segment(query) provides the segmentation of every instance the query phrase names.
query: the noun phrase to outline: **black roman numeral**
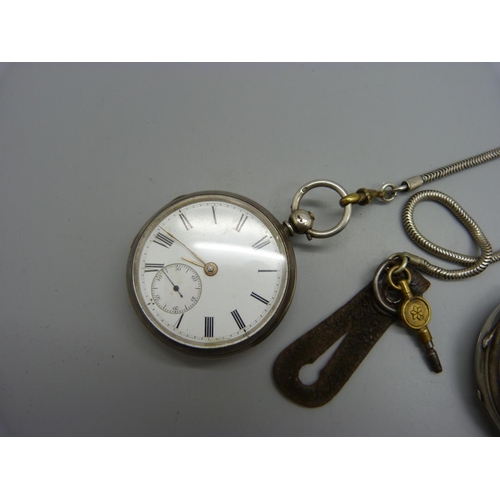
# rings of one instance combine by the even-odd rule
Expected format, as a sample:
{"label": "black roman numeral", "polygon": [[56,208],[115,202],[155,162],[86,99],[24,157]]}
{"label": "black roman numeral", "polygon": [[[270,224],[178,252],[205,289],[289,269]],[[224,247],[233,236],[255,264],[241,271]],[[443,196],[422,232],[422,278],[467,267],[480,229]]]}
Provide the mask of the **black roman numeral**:
{"label": "black roman numeral", "polygon": [[259,269],[258,271],[259,273],[263,272],[261,273],[277,272],[277,270],[269,269]]}
{"label": "black roman numeral", "polygon": [[153,242],[166,248],[170,248],[174,242],[175,241],[162,233],[158,233],[155,237],[153,241]]}
{"label": "black roman numeral", "polygon": [[164,264],[156,263],[146,263],[145,266],[145,272],[157,272],[161,270],[164,266]]}
{"label": "black roman numeral", "polygon": [[244,215],[246,214],[242,214],[237,225],[235,229],[238,232],[240,232],[243,226],[248,218],[249,217]]}
{"label": "black roman numeral", "polygon": [[205,331],[204,336],[206,337],[210,337],[210,338],[214,336],[214,317],[205,317]]}
{"label": "black roman numeral", "polygon": [[194,228],[193,227],[187,218],[183,213],[180,213],[179,216],[184,225],[186,229],[187,230],[192,229],[190,228]]}
{"label": "black roman numeral", "polygon": [[233,318],[237,324],[240,329],[242,329],[246,327],[246,326],[238,311],[236,310],[230,312]]}
{"label": "black roman numeral", "polygon": [[179,319],[177,323],[175,324],[175,328],[179,328],[182,320],[184,316],[184,314],[182,314]]}
{"label": "black roman numeral", "polygon": [[215,211],[215,206],[212,206],[213,221],[215,225],[216,224],[217,224],[216,212]]}
{"label": "black roman numeral", "polygon": [[270,239],[269,241],[268,236],[265,236],[262,238],[254,244],[251,247],[257,250],[262,248],[269,244],[270,244]]}
{"label": "black roman numeral", "polygon": [[256,292],[253,292],[249,295],[252,297],[267,305],[269,304],[269,301],[255,293]]}

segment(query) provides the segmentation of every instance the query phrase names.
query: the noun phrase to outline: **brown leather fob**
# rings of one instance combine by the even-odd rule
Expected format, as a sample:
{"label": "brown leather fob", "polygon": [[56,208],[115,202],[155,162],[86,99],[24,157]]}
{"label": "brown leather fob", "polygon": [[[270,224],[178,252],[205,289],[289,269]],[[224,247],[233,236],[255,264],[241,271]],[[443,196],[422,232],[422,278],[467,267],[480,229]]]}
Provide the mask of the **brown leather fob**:
{"label": "brown leather fob", "polygon": [[[397,320],[397,316],[386,311],[378,304],[371,282],[348,302],[334,313],[287,347],[276,359],[273,370],[274,379],[280,391],[287,397],[298,404],[312,408],[321,406],[327,403],[337,394],[390,325]],[[326,365],[320,372],[319,378],[311,385],[304,384],[299,377],[299,372],[304,365],[313,363],[329,348],[344,335],[346,336],[335,351]],[[412,279],[410,286],[414,295],[422,295],[431,284],[420,274],[412,268]]]}

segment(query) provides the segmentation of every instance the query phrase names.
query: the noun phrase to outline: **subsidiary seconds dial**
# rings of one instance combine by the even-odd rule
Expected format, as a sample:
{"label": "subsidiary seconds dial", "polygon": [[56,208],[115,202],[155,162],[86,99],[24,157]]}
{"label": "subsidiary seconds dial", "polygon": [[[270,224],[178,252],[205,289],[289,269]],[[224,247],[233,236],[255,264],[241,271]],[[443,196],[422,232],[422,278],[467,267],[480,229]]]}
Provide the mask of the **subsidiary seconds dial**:
{"label": "subsidiary seconds dial", "polygon": [[174,348],[197,355],[225,355],[241,351],[261,341],[279,324],[292,299],[295,283],[295,260],[292,248],[284,228],[269,212],[255,202],[241,196],[222,192],[201,192],[176,199],[152,217],[139,232],[131,248],[128,265],[128,283],[131,300],[141,319],[156,336]]}
{"label": "subsidiary seconds dial", "polygon": [[155,303],[162,311],[172,314],[182,314],[193,308],[197,303],[200,298],[202,289],[199,275],[189,266],[182,264],[171,264],[164,267],[155,274],[151,287],[151,294]]}

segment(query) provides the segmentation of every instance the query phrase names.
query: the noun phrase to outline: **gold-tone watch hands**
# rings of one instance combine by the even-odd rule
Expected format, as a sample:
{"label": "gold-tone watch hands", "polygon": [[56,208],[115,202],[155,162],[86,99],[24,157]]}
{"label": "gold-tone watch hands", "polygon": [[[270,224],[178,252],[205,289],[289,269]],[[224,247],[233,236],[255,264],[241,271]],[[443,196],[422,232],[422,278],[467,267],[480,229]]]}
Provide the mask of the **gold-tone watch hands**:
{"label": "gold-tone watch hands", "polygon": [[192,264],[203,268],[205,267],[204,265],[187,258],[183,257],[182,256],[182,260],[184,260]]}
{"label": "gold-tone watch hands", "polygon": [[169,232],[160,226],[161,228],[168,236],[176,241],[192,254],[199,262],[196,262],[192,260],[182,257],[182,259],[193,264],[203,268],[206,275],[209,276],[213,276],[217,274],[218,270],[218,266],[213,262],[209,262],[207,263],[202,259],[193,251],[177,238]]}
{"label": "gold-tone watch hands", "polygon": [[202,268],[203,267],[207,265],[199,256],[183,243],[177,238],[173,235],[164,229],[162,228],[164,232],[180,244],[190,252],[196,259],[203,264]]}

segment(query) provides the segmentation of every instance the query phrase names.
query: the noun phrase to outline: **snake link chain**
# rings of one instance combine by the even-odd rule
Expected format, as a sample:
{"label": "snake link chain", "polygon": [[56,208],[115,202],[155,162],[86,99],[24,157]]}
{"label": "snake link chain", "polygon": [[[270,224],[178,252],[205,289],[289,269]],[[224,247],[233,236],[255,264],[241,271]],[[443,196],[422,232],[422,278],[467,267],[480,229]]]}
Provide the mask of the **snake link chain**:
{"label": "snake link chain", "polygon": [[[500,251],[494,252],[490,243],[478,225],[462,207],[451,197],[439,191],[433,190],[426,190],[413,195],[407,203],[403,212],[403,223],[405,230],[409,236],[416,244],[429,253],[449,262],[464,266],[462,269],[450,270],[435,265],[422,258],[406,252],[394,254],[389,259],[399,258],[403,263],[399,269],[399,273],[403,270],[408,262],[431,276],[445,280],[459,280],[468,278],[481,273],[491,264],[500,260]],[[468,231],[480,249],[480,257],[461,254],[437,245],[422,235],[416,227],[413,214],[416,206],[423,201],[435,201],[446,207]],[[423,185],[495,159],[500,157],[500,147],[472,157],[405,180],[398,188],[393,183],[384,184],[378,191],[362,188],[354,194],[348,195],[341,199],[340,204],[344,207],[353,203],[364,205],[376,199],[386,202],[392,201],[399,192],[413,191]]]}
{"label": "snake link chain", "polygon": [[473,167],[492,160],[500,156],[500,147],[481,154],[432,171],[420,176],[425,184],[462,171],[469,168]]}
{"label": "snake link chain", "polygon": [[[459,280],[468,278],[481,273],[492,263],[500,260],[500,251],[493,253],[492,246],[478,225],[460,205],[449,196],[439,191],[427,190],[415,194],[407,203],[403,212],[403,222],[404,228],[410,238],[419,246],[429,253],[442,259],[465,267],[461,269],[451,270],[434,265],[423,259],[417,259],[410,257],[409,260],[421,270],[431,276],[445,280]],[[476,257],[458,253],[442,247],[425,238],[417,229],[414,221],[413,212],[418,203],[424,201],[435,201],[448,208],[457,219],[468,231],[480,249],[480,256]]]}

